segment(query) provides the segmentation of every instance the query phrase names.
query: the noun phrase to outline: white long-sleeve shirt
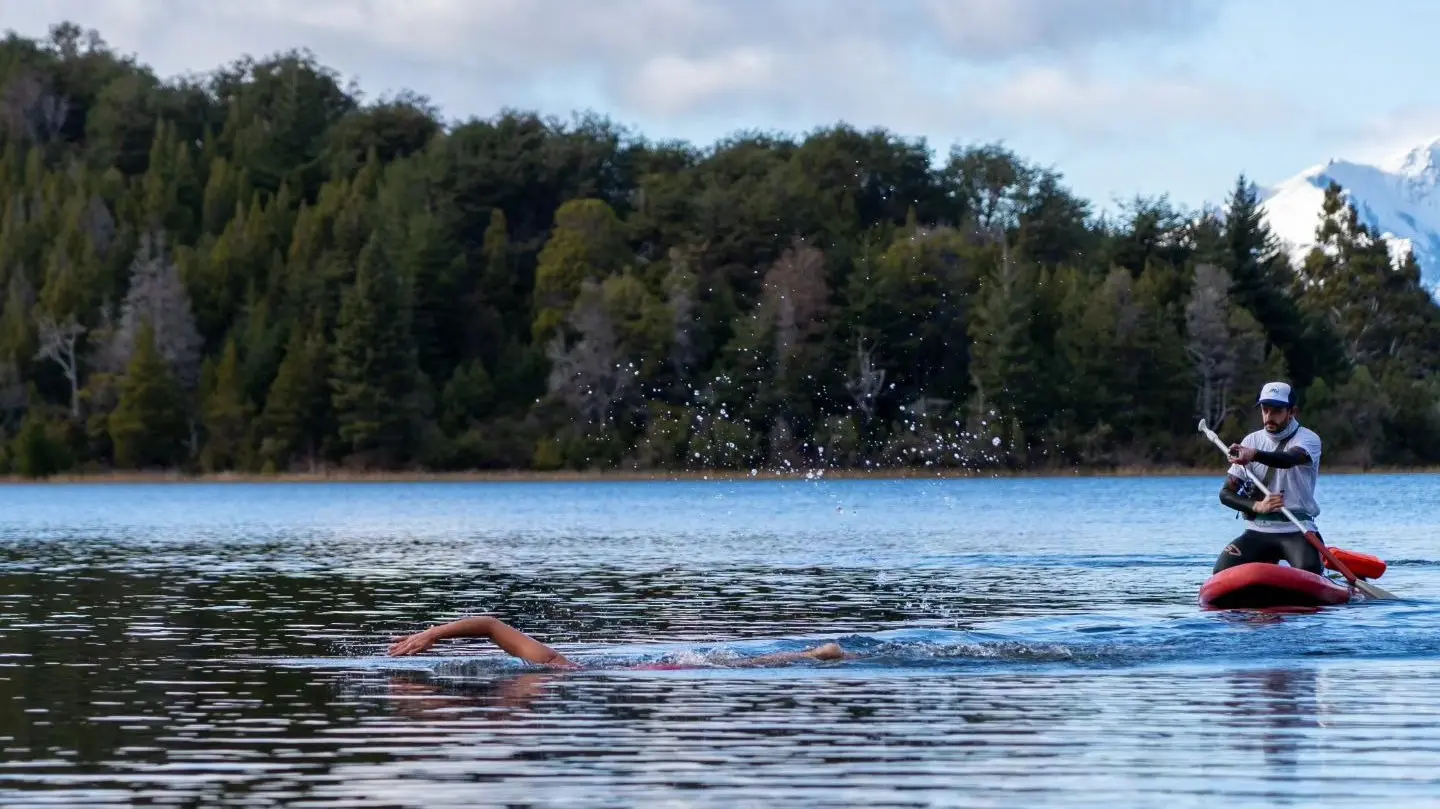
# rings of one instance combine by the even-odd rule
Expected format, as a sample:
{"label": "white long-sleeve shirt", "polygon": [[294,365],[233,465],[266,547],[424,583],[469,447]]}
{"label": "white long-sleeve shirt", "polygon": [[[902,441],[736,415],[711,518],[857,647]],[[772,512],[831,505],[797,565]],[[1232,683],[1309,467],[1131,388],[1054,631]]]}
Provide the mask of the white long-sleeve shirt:
{"label": "white long-sleeve shirt", "polygon": [[[1258,461],[1248,464],[1250,470],[1274,494],[1283,494],[1285,505],[1308,531],[1317,531],[1314,521],[1321,511],[1315,496],[1322,450],[1321,438],[1313,431],[1301,425],[1295,433],[1284,445],[1284,451],[1302,447],[1308,454],[1311,462],[1286,469],[1275,469],[1272,481],[1264,478],[1271,469]],[[1258,515],[1246,519],[1247,527],[1254,531],[1280,533],[1296,531],[1294,526],[1280,511]],[[1246,436],[1240,443],[1258,450],[1272,452],[1279,450],[1281,444],[1268,431],[1261,429]],[[1228,473],[1247,483],[1249,479],[1241,465],[1232,464]]]}

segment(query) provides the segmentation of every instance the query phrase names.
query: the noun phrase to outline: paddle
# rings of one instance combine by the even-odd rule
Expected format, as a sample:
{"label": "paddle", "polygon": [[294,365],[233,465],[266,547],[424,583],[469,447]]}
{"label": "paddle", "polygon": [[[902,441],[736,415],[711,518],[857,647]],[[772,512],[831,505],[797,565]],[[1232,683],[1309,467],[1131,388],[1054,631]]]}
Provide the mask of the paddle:
{"label": "paddle", "polygon": [[[1377,599],[1395,599],[1399,598],[1382,588],[1359,579],[1344,562],[1340,561],[1314,532],[1308,531],[1304,527],[1287,507],[1282,506],[1281,511],[1304,535],[1322,556],[1329,566],[1341,573],[1351,586],[1358,588],[1368,596]],[[1229,449],[1214,432],[1210,430],[1205,419],[1200,419],[1198,429],[1204,434],[1228,457]],[[1247,475],[1264,496],[1268,497],[1272,494],[1259,479],[1249,470],[1248,465],[1244,467]]]}

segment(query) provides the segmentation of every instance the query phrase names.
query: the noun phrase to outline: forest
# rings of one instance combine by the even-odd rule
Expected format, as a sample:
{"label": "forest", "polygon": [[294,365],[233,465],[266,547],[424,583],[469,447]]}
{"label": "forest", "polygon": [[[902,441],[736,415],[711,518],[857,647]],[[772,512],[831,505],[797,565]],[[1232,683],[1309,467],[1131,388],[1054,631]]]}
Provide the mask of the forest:
{"label": "forest", "polygon": [[1323,436],[1326,464],[1403,467],[1440,463],[1440,314],[1412,258],[1397,265],[1333,185],[1316,220],[1318,246],[1298,265],[1281,251],[1260,214],[1258,188],[1244,176],[1216,179],[1223,205],[1186,211],[1164,198],[1137,197],[1107,216],[1066,188],[1061,174],[994,143],[955,143],[942,153],[923,141],[837,123],[796,136],[741,130],[709,146],[653,140],[588,110],[563,120],[520,109],[449,121],[418,92],[369,99],[304,50],[243,59],[202,74],[164,78],[75,23],[61,23],[40,40],[7,35],[0,56],[0,474],[30,477],[137,470],[219,473],[513,470],[1070,470],[1217,465],[1216,449],[1195,434],[1198,417],[1220,422],[1229,441],[1259,426],[1254,399],[1264,379],[1289,378],[1300,393],[1300,420]]}

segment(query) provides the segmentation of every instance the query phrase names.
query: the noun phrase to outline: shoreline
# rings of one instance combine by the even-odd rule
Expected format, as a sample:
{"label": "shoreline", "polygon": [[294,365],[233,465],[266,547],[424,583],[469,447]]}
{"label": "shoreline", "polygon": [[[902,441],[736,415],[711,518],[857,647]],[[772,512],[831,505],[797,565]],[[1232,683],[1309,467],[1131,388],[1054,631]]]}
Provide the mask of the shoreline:
{"label": "shoreline", "polygon": [[[45,478],[28,478],[17,475],[0,475],[0,485],[115,484],[209,484],[226,483],[259,484],[390,483],[574,483],[597,482],[699,482],[859,480],[893,481],[914,480],[1184,477],[1217,477],[1224,475],[1224,464],[1207,467],[1167,466],[1017,470],[945,468],[907,468],[885,469],[843,468],[831,469],[815,468],[736,470],[564,470],[558,471],[512,470],[435,472],[413,471],[387,471],[365,472],[345,470],[275,473],[187,473],[179,471],[111,471],[68,473]],[[1323,476],[1440,474],[1440,467],[1377,467],[1341,466],[1322,469]]]}

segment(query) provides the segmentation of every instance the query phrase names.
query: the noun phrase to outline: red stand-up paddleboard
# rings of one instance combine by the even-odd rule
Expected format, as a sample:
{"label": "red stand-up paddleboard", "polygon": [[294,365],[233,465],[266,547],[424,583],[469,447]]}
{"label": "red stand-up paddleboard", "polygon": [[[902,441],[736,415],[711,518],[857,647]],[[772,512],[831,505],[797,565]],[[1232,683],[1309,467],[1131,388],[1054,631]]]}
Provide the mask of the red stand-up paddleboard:
{"label": "red stand-up paddleboard", "polygon": [[1199,601],[1201,606],[1212,609],[1259,609],[1297,607],[1317,607],[1348,603],[1353,598],[1354,590],[1345,584],[1307,571],[1271,563],[1257,562],[1238,565],[1221,571],[1208,579],[1200,588]]}

